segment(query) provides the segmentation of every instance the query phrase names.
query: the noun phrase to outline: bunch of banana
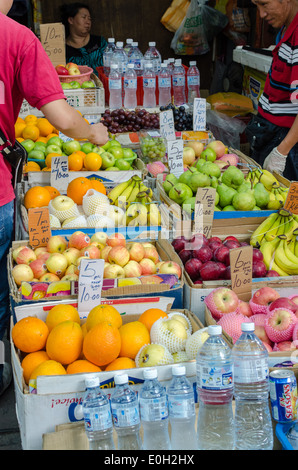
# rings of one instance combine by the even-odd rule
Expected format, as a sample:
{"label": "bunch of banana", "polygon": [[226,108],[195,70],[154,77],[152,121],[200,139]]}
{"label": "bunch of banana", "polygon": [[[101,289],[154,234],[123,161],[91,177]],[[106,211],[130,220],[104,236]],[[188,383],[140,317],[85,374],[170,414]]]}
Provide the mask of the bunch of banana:
{"label": "bunch of banana", "polygon": [[254,186],[257,182],[261,182],[267,190],[267,191],[271,192],[274,183],[277,187],[278,186],[280,185],[277,179],[267,170],[259,168],[253,168],[255,169],[251,169],[246,177],[246,180],[251,181],[252,181]]}
{"label": "bunch of banana", "polygon": [[289,247],[288,241],[286,235],[281,235],[277,237],[278,241],[276,245],[273,258],[276,265],[287,275],[298,275],[298,257],[292,251]]}
{"label": "bunch of banana", "polygon": [[271,191],[275,196],[275,198],[279,201],[282,206],[284,206],[287,196],[289,188],[283,187],[274,183]]}
{"label": "bunch of banana", "polygon": [[277,272],[280,276],[287,276],[288,274],[276,264],[275,259],[275,252],[276,248],[280,241],[280,237],[276,237],[273,241],[266,241],[266,240],[261,244],[260,249],[263,255],[263,262],[265,263],[267,270],[273,270]]}
{"label": "bunch of banana", "polygon": [[151,189],[145,186],[141,178],[135,175],[127,181],[120,184],[116,186],[109,192],[108,197],[111,204],[115,205],[124,209],[128,208],[132,202],[137,202],[139,199],[139,193],[146,192],[146,195],[152,196],[153,194]]}
{"label": "bunch of banana", "polygon": [[287,210],[282,208],[278,211],[271,214],[266,218],[252,234],[250,240],[250,244],[255,247],[260,248],[263,242],[272,242],[275,238],[279,236],[284,236],[289,242],[293,235],[294,230],[298,228],[298,217]]}

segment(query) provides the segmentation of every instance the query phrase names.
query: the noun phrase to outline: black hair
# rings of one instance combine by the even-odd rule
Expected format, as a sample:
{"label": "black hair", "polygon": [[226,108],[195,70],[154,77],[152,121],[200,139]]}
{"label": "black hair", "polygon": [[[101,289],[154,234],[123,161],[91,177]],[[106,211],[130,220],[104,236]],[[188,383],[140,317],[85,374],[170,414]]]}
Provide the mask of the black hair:
{"label": "black hair", "polygon": [[69,4],[65,4],[60,7],[61,16],[61,20],[64,26],[65,26],[65,32],[67,37],[69,34],[69,27],[68,18],[71,17],[71,18],[75,17],[78,13],[80,9],[84,8],[88,10],[91,16],[91,11],[89,6],[83,3],[77,2]]}

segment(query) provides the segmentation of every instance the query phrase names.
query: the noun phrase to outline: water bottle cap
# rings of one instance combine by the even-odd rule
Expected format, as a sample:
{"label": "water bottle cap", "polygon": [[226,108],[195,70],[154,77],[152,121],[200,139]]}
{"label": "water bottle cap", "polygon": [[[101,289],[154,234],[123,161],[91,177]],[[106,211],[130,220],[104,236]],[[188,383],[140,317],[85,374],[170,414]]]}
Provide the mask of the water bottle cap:
{"label": "water bottle cap", "polygon": [[155,47],[156,43],[157,42],[149,42],[149,46],[151,47]]}
{"label": "water bottle cap", "polygon": [[153,64],[150,62],[149,62],[145,64],[146,68],[148,67],[151,68],[153,67]]}
{"label": "water bottle cap", "polygon": [[117,69],[118,67],[118,65],[114,63],[113,63],[110,65],[111,69]]}
{"label": "water bottle cap", "polygon": [[114,43],[115,42],[115,38],[108,38],[108,42],[110,42]]}
{"label": "water bottle cap", "polygon": [[151,369],[145,369],[143,372],[144,379],[152,379],[157,377],[157,370],[153,368]]}
{"label": "water bottle cap", "polygon": [[167,68],[167,63],[161,63],[161,68]]}
{"label": "water bottle cap", "polygon": [[210,336],[213,335],[221,335],[222,333],[222,329],[221,325],[209,325],[208,328],[208,333]]}
{"label": "water bottle cap", "polygon": [[175,59],[173,58],[168,58],[168,62],[175,62]]}
{"label": "water bottle cap", "polygon": [[196,61],[190,61],[189,64],[191,66],[196,66]]}
{"label": "water bottle cap", "polygon": [[124,373],[122,374],[117,374],[114,376],[114,380],[116,385],[121,384],[128,383],[128,375]]}
{"label": "water bottle cap", "polygon": [[132,42],[132,46],[137,47],[138,46],[138,42],[134,42],[136,41]]}
{"label": "water bottle cap", "polygon": [[255,330],[255,323],[253,322],[245,322],[241,324],[241,330],[244,332],[250,331],[250,332]]}
{"label": "water bottle cap", "polygon": [[128,63],[127,66],[127,68],[133,69],[134,68],[134,64],[132,63]]}
{"label": "water bottle cap", "polygon": [[185,366],[180,365],[177,365],[172,367],[172,375],[179,375],[177,376],[185,375],[186,369],[185,370]]}
{"label": "water bottle cap", "polygon": [[122,49],[123,45],[123,42],[122,41],[118,41],[116,44],[116,45],[119,49],[120,46]]}
{"label": "water bottle cap", "polygon": [[85,379],[85,384],[86,388],[91,388],[99,386],[100,382],[99,377],[97,376],[90,376]]}
{"label": "water bottle cap", "polygon": [[133,39],[129,38],[127,40],[126,38],[126,43],[129,44],[133,43]]}

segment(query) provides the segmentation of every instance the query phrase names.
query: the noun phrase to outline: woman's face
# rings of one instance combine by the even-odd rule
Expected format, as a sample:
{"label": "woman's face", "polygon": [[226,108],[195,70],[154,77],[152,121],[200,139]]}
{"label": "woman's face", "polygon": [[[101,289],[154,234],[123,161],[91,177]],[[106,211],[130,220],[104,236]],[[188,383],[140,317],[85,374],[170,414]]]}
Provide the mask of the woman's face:
{"label": "woman's face", "polygon": [[76,34],[81,35],[85,35],[89,33],[90,33],[91,27],[91,17],[90,13],[88,9],[83,8],[78,11],[78,12],[74,17],[70,17],[68,20],[70,25],[71,30]]}

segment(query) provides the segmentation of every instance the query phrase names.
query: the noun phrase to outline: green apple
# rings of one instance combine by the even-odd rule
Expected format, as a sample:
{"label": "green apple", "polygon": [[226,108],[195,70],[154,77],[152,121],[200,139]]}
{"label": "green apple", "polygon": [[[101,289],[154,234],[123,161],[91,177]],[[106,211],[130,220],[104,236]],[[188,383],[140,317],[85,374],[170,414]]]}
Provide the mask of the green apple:
{"label": "green apple", "polygon": [[34,150],[39,150],[45,152],[46,147],[46,143],[42,142],[36,142],[34,146]]}
{"label": "green apple", "polygon": [[112,139],[110,142],[110,147],[116,146],[121,147],[121,143],[115,139]]}
{"label": "green apple", "polygon": [[120,171],[120,169],[118,167],[114,166],[113,167],[109,167],[104,170],[106,171]]}
{"label": "green apple", "polygon": [[216,153],[213,149],[209,148],[207,148],[201,153],[200,158],[201,159],[206,159],[204,160],[214,162],[216,159]]}
{"label": "green apple", "polygon": [[115,162],[115,157],[109,152],[105,152],[101,154],[102,162],[102,164],[101,169],[105,170],[106,168],[113,167]]}
{"label": "green apple", "polygon": [[63,142],[62,147],[63,151],[68,155],[72,154],[74,152],[81,150],[81,145],[78,141],[74,140],[70,140],[72,141]]}
{"label": "green apple", "polygon": [[81,151],[82,151],[87,154],[94,151],[93,148],[94,148],[94,144],[91,143],[91,142],[87,142],[81,145]]}
{"label": "green apple", "polygon": [[130,162],[129,162],[123,158],[118,158],[120,159],[116,159],[115,163],[115,167],[119,168],[122,171],[126,171],[130,169],[131,167]]}
{"label": "green apple", "polygon": [[33,149],[33,150],[28,153],[28,159],[40,160],[44,160],[45,159],[45,155],[43,151]]}
{"label": "green apple", "polygon": [[135,154],[132,149],[128,148],[122,148],[123,152],[123,158],[132,158],[136,155]]}
{"label": "green apple", "polygon": [[52,137],[48,140],[46,145],[48,146],[51,145],[56,145],[62,147],[63,143],[63,140],[58,136],[54,136]]}
{"label": "green apple", "polygon": [[87,80],[89,81],[84,81],[81,86],[81,88],[94,88],[95,86],[94,82],[91,80]]}
{"label": "green apple", "polygon": [[79,82],[77,81],[74,81],[70,82],[70,84],[72,89],[77,89],[81,88],[81,86]]}
{"label": "green apple", "polygon": [[94,146],[93,150],[92,151],[92,152],[97,153],[100,155],[106,151],[101,147]]}
{"label": "green apple", "polygon": [[61,82],[63,83],[61,83],[62,89],[72,89],[72,87],[70,83]]}
{"label": "green apple", "polygon": [[110,139],[107,143],[106,141],[106,145],[105,143],[101,148],[102,148],[106,151],[109,150],[109,149],[111,145],[111,141]]}
{"label": "green apple", "polygon": [[117,159],[123,158],[123,151],[122,147],[116,146],[111,146],[109,150],[110,153]]}
{"label": "green apple", "polygon": [[28,153],[32,150],[34,149],[35,143],[33,140],[29,139],[26,139],[22,141],[21,144],[25,149],[27,152]]}
{"label": "green apple", "polygon": [[46,157],[49,153],[56,153],[60,155],[62,155],[62,150],[60,146],[56,145],[50,145],[46,147],[45,153]]}

